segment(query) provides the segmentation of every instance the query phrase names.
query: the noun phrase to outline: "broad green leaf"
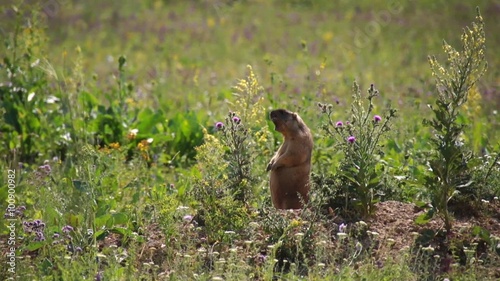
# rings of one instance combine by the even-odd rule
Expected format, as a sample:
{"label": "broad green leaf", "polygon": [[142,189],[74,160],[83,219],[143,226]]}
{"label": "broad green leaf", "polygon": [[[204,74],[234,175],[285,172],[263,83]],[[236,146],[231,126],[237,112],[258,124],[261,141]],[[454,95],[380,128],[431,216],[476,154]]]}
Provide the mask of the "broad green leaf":
{"label": "broad green leaf", "polygon": [[121,213],[116,213],[112,215],[112,219],[114,220],[114,224],[126,224],[128,222],[129,218],[129,216],[125,213],[119,212]]}
{"label": "broad green leaf", "polygon": [[83,214],[76,214],[78,215],[73,214],[69,214],[67,215],[66,216],[66,220],[67,224],[72,225],[70,226],[76,227],[80,226],[83,221]]}
{"label": "broad green leaf", "polygon": [[420,215],[415,219],[415,223],[421,225],[428,223],[433,217],[434,215],[434,209],[431,209],[425,213]]}
{"label": "broad green leaf", "polygon": [[95,222],[94,220],[95,228],[98,229],[99,229],[106,225],[106,224],[111,217],[111,214],[105,214],[95,218]]}
{"label": "broad green leaf", "polygon": [[130,229],[122,227],[115,227],[110,230],[111,231],[115,233],[120,234],[124,236],[128,236],[127,237],[131,235],[132,233],[132,231]]}
{"label": "broad green leaf", "polygon": [[83,181],[77,180],[73,180],[73,186],[78,190],[82,192],[88,191],[89,187],[88,183]]}
{"label": "broad green leaf", "polygon": [[150,108],[147,108],[140,112],[140,113],[138,117],[138,122],[136,127],[139,131],[140,134],[147,134],[145,135],[151,134],[156,125],[157,124],[163,121],[165,118],[162,111],[153,112]]}
{"label": "broad green leaf", "polygon": [[93,95],[91,93],[84,91],[79,94],[79,96],[80,102],[84,103],[87,108],[85,109],[88,111],[92,110],[96,105],[100,104],[99,100]]}
{"label": "broad green leaf", "polygon": [[45,245],[45,242],[43,241],[34,241],[27,245],[24,249],[28,251],[34,251],[38,249],[39,249]]}
{"label": "broad green leaf", "polygon": [[489,244],[491,244],[490,232],[486,229],[483,228],[479,226],[474,226],[472,230],[472,234],[480,238],[485,241]]}
{"label": "broad green leaf", "polygon": [[105,238],[109,233],[110,232],[106,229],[101,229],[99,230],[94,233],[94,237],[98,240],[101,240]]}

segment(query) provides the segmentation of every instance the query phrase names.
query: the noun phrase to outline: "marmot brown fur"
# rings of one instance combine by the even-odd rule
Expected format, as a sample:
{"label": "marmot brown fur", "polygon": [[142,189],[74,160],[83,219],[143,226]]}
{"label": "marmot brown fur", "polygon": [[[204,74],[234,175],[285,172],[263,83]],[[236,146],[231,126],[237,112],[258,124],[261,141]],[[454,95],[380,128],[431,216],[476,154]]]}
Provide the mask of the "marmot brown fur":
{"label": "marmot brown fur", "polygon": [[308,194],[310,187],[309,181],[311,166],[311,155],[313,147],[313,142],[312,135],[309,129],[298,114],[284,109],[280,109],[270,112],[270,118],[275,125],[275,129],[284,136],[284,141],[276,153],[267,166],[267,171],[271,171],[270,178],[270,182],[271,198],[274,206],[278,209],[298,209],[302,208],[301,198],[306,204],[308,201]]}

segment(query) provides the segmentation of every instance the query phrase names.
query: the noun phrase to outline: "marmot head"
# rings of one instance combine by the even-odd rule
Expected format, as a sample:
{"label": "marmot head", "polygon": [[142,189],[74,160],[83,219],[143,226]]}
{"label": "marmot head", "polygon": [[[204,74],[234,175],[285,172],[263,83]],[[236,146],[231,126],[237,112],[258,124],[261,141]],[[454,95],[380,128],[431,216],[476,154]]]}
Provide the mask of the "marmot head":
{"label": "marmot head", "polygon": [[275,126],[275,130],[285,135],[289,135],[288,134],[298,130],[302,130],[304,124],[302,120],[296,113],[283,109],[279,109],[271,111],[270,116],[271,120]]}

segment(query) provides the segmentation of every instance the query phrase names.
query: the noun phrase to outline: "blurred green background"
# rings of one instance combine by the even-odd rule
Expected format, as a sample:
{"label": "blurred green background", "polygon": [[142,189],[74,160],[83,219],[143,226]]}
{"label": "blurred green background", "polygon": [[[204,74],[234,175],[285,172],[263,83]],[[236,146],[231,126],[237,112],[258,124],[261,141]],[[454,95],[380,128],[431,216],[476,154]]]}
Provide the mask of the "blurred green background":
{"label": "blurred green background", "polygon": [[210,126],[227,114],[232,96],[231,88],[237,79],[245,75],[246,65],[251,65],[265,90],[267,108],[283,107],[301,112],[311,127],[319,126],[316,102],[339,103],[337,118],[344,118],[350,99],[352,82],[356,80],[364,90],[373,82],[381,92],[381,105],[390,102],[402,112],[394,139],[404,141],[409,135],[420,135],[425,141],[427,132],[420,129],[421,117],[431,113],[425,105],[433,102],[436,93],[427,60],[428,55],[436,54],[443,62],[445,57],[441,47],[443,38],[453,46],[460,47],[459,34],[474,18],[476,5],[481,9],[486,25],[488,71],[478,84],[477,93],[467,108],[473,131],[476,125],[481,126],[474,134],[474,147],[477,151],[498,141],[500,97],[499,91],[500,29],[500,1],[228,1],[218,0],[196,1],[85,1],[50,0],[45,1],[4,1],[1,30],[7,37],[15,25],[12,4],[25,11],[38,11],[43,21],[36,28],[46,27],[41,55],[47,59],[46,71],[53,76],[52,82],[73,85],[73,92],[88,91],[103,98],[116,84],[118,58],[122,55],[127,58],[126,76],[133,88],[129,102],[137,102],[138,107],[162,110],[167,118],[193,111],[201,125]]}

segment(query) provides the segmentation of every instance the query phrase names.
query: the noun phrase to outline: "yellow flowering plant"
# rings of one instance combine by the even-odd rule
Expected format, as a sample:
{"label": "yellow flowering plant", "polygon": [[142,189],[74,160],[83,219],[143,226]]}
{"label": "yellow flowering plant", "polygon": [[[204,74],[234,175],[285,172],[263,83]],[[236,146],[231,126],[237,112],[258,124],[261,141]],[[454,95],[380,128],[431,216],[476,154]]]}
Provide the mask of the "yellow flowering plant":
{"label": "yellow flowering plant", "polygon": [[[269,131],[265,120],[266,116],[261,95],[263,90],[250,66],[248,66],[248,74],[244,79],[240,79],[233,89],[236,100],[229,104],[233,110],[226,115],[225,120],[214,123],[214,133],[210,134],[208,129],[204,128],[204,144],[196,148],[197,156],[197,163],[193,188],[191,192],[199,205],[198,212],[206,227],[207,233],[211,238],[224,239],[225,231],[235,231],[244,227],[250,216],[249,207],[256,204],[258,182],[263,181],[264,170],[264,162],[257,160],[257,156],[270,153],[268,147]],[[226,210],[224,214],[221,214],[222,210]]]}
{"label": "yellow flowering plant", "polygon": [[464,142],[463,134],[465,125],[459,122],[459,118],[468,99],[470,93],[477,81],[486,71],[487,65],[485,58],[485,36],[483,20],[478,9],[476,19],[471,28],[466,28],[461,36],[462,50],[458,51],[446,42],[443,43],[443,48],[447,56],[447,62],[444,66],[438,62],[435,56],[429,56],[430,67],[436,83],[437,96],[436,105],[429,105],[434,114],[432,119],[424,119],[424,124],[432,128],[434,136],[431,140],[435,148],[427,157],[427,163],[429,167],[429,172],[424,179],[424,185],[429,192],[432,206],[430,210],[418,220],[424,222],[431,218],[434,214],[438,214],[444,221],[446,230],[450,231],[452,226],[452,218],[448,210],[449,201],[460,192],[462,196],[467,196],[466,192],[473,183],[471,169],[473,155],[469,148]]}

